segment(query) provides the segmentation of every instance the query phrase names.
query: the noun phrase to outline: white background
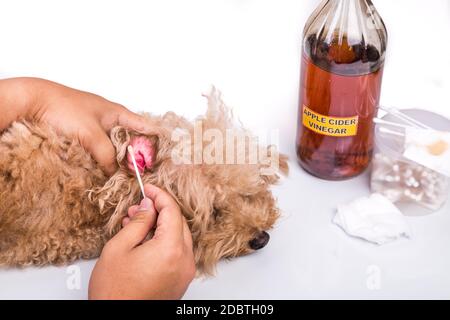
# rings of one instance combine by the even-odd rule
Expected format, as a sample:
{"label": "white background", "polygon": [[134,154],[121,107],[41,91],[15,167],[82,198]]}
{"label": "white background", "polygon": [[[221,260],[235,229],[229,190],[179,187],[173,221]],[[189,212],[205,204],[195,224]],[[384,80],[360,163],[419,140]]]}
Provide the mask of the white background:
{"label": "white background", "polygon": [[[296,126],[301,32],[306,19],[318,4],[319,0],[162,0],[158,1],[92,0],[63,1],[51,0],[0,0],[0,76],[38,76],[96,93],[123,104],[133,110],[160,113],[171,110],[191,118],[204,112],[205,104],[200,94],[212,83],[223,91],[226,100],[247,127],[256,130],[280,130],[280,149],[291,157],[291,176],[274,189],[284,214],[277,226],[271,233],[272,239],[266,248],[256,254],[220,264],[215,278],[195,280],[185,298],[450,298],[450,231],[449,206],[431,216],[408,218],[414,233],[413,239],[378,247],[348,237],[330,222],[336,205],[369,193],[366,175],[350,181],[336,183],[320,181],[305,174],[295,163],[294,141]],[[450,0],[374,0],[375,4],[386,23],[389,34],[389,46],[382,92],[382,104],[403,108],[414,107],[429,109],[450,117]],[[0,298],[86,298],[86,287],[94,261],[79,262],[81,281],[81,290],[68,290],[66,282],[73,269],[49,267],[41,269],[0,270]]]}

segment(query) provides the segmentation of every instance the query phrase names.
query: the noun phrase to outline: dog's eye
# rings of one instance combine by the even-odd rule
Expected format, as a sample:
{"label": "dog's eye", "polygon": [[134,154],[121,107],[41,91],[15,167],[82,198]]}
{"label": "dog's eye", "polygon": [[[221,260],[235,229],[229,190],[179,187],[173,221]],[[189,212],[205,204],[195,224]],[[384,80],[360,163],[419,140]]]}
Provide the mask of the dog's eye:
{"label": "dog's eye", "polygon": [[215,208],[214,207],[212,214],[214,218],[214,219],[218,219],[218,218],[220,214],[219,210],[218,210]]}

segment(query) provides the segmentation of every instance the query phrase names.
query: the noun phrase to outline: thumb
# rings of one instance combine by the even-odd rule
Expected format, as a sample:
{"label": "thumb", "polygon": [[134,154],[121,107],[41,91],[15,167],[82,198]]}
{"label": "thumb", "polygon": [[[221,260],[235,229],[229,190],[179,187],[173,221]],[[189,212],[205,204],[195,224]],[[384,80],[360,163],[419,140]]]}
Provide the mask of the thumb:
{"label": "thumb", "polygon": [[150,231],[154,226],[156,221],[156,212],[153,203],[150,199],[146,198],[142,200],[138,210],[133,216],[128,224],[112,239],[115,247],[124,250],[128,250],[132,249],[142,243],[147,236]]}
{"label": "thumb", "polygon": [[118,125],[138,132],[144,134],[148,132],[149,125],[148,121],[144,117],[129,110],[125,107],[119,104],[116,104],[117,109],[116,113],[112,122],[105,126],[108,131],[113,127]]}
{"label": "thumb", "polygon": [[93,125],[90,131],[82,134],[80,138],[81,143],[83,147],[87,150],[100,166],[108,175],[112,175],[117,169],[116,158],[116,152],[111,141],[104,130],[98,125]]}

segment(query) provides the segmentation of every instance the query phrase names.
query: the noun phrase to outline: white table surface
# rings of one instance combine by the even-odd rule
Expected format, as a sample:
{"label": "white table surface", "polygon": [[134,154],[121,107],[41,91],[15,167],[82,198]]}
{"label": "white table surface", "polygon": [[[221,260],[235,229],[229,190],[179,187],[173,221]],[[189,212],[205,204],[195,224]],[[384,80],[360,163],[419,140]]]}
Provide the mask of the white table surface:
{"label": "white table surface", "polygon": [[[303,24],[318,0],[236,0],[94,1],[8,0],[0,3],[0,35],[2,42],[0,53],[0,77],[24,75],[42,77],[96,93],[124,104],[134,111],[144,110],[159,113],[171,110],[191,118],[205,111],[205,103],[199,94],[212,83],[222,90],[226,100],[247,127],[256,131],[279,130],[279,148],[291,157],[291,173],[274,191],[284,214],[272,232],[268,246],[255,254],[219,264],[215,277],[195,280],[185,295],[186,299],[237,298],[450,298],[450,204],[432,215],[408,218],[414,237],[379,247],[347,236],[331,222],[336,205],[370,193],[367,174],[345,182],[329,182],[316,179],[303,172],[295,162],[294,141],[296,127],[299,68],[300,37]],[[446,0],[422,1],[418,0],[374,1],[387,24],[390,40],[382,94],[382,104],[406,108],[416,107],[436,111],[450,118],[450,63],[448,57],[450,46],[450,3]],[[83,299],[87,298],[87,285],[94,261],[80,261],[69,267],[54,267],[0,270],[0,298]]]}

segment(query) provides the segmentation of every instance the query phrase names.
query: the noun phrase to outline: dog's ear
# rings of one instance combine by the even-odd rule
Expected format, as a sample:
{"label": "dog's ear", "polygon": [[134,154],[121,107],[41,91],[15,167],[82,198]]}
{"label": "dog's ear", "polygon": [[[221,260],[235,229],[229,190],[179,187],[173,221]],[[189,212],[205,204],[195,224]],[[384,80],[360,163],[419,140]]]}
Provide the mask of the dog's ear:
{"label": "dog's ear", "polygon": [[140,192],[136,184],[132,182],[129,175],[125,170],[120,169],[102,186],[88,191],[88,200],[98,206],[101,214],[107,214],[111,216],[106,226],[106,231],[110,234],[116,233],[120,228],[120,224],[123,214],[127,212],[129,206],[138,203]]}
{"label": "dog's ear", "polygon": [[137,136],[145,136],[155,148],[155,157],[152,168],[145,172],[142,178],[145,183],[159,184],[153,170],[160,166],[167,155],[169,149],[170,140],[164,138],[167,134],[166,130],[149,119],[149,125],[154,124],[154,126],[150,127],[145,134],[118,126],[113,128],[110,135],[112,143],[116,150],[116,158],[119,168],[117,172],[103,185],[88,191],[88,199],[100,208],[100,213],[110,215],[110,218],[106,226],[107,231],[111,234],[116,233],[120,228],[121,224],[121,220],[131,205],[138,203],[141,196],[140,190],[134,172],[130,171],[127,164],[127,148],[133,138]]}
{"label": "dog's ear", "polygon": [[140,191],[131,183],[129,173],[127,172],[126,159],[126,153],[131,137],[130,133],[123,127],[117,126],[112,129],[110,135],[112,143],[116,150],[116,157],[119,168],[109,179],[103,186],[99,186],[91,190],[88,190],[88,200],[99,207],[100,214],[106,214],[111,216],[106,226],[107,232],[112,235],[119,230],[122,213],[126,211],[131,203],[136,203]]}
{"label": "dog's ear", "polygon": [[136,133],[128,131],[126,128],[118,126],[112,129],[110,135],[112,143],[116,150],[116,157],[119,168],[109,179],[105,184],[88,191],[88,198],[90,202],[98,206],[101,214],[109,214],[111,216],[106,226],[107,231],[112,235],[119,230],[122,216],[127,210],[130,205],[137,203],[140,193],[137,183],[132,182],[132,176],[127,167],[126,160],[127,147],[132,137]]}
{"label": "dog's ear", "polygon": [[[117,126],[112,129],[110,135],[112,143],[116,150],[116,158],[119,168],[126,169],[127,165],[126,156],[127,152],[127,148],[131,141],[133,137],[142,136],[149,140],[151,145],[155,148],[155,150],[159,149],[160,140],[162,133],[158,131],[153,132],[150,134],[143,134],[133,130],[129,130],[123,127]],[[158,154],[155,154],[156,158],[155,157],[154,162],[158,162]]]}
{"label": "dog's ear", "polygon": [[118,163],[120,167],[126,155],[127,149],[127,147],[131,139],[130,134],[124,127],[119,126],[115,127],[111,130],[110,136],[112,143],[116,150],[116,155],[117,163]]}

